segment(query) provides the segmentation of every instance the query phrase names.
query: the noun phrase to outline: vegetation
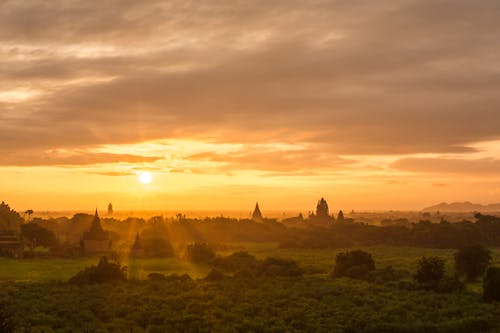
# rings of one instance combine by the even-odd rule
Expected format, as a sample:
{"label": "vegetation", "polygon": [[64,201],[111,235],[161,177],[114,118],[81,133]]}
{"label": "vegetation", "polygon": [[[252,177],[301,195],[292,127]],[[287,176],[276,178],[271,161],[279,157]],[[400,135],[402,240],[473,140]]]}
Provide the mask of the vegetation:
{"label": "vegetation", "polygon": [[[491,332],[500,330],[498,294],[500,273],[493,266],[488,269],[482,285],[477,280],[488,265],[500,264],[500,250],[489,251],[483,246],[500,244],[498,234],[500,218],[476,214],[476,222],[432,223],[428,221],[413,222],[392,217],[381,226],[370,225],[339,214],[336,220],[330,216],[326,205],[319,202],[319,211],[305,219],[301,216],[281,222],[265,219],[261,222],[224,218],[190,219],[181,214],[170,220],[158,215],[148,220],[133,217],[122,221],[111,218],[102,219],[102,224],[113,240],[115,257],[128,267],[103,259],[95,266],[96,257],[79,257],[79,238],[92,224],[92,216],[78,213],[70,219],[42,219],[35,217],[28,223],[19,223],[19,234],[32,249],[41,245],[50,250],[52,258],[19,260],[0,258],[0,265],[10,269],[0,271],[0,325],[0,332],[178,332],[184,331],[253,332]],[[0,225],[13,227],[18,215],[4,203],[0,209],[10,220],[0,220]],[[134,243],[129,235],[137,235],[137,256],[127,256]],[[454,275],[463,277],[469,282],[467,289]],[[174,256],[184,250],[185,256]],[[64,243],[56,241],[63,235]],[[468,244],[483,244],[471,248]]]}
{"label": "vegetation", "polygon": [[344,252],[337,254],[335,261],[335,266],[333,272],[333,277],[348,277],[362,279],[366,279],[371,271],[375,270],[375,263],[370,253],[358,250],[353,251]]}
{"label": "vegetation", "polygon": [[97,265],[88,267],[78,273],[69,280],[69,283],[80,285],[86,284],[97,283],[108,283],[124,281],[127,279],[127,267],[123,267],[116,263],[110,263],[106,257],[102,257]]}
{"label": "vegetation", "polygon": [[0,289],[0,296],[10,319],[10,324],[16,331],[47,332],[468,332],[484,332],[498,328],[499,305],[484,303],[476,294],[439,294],[417,290],[402,290],[354,280],[340,279],[332,280],[309,276],[289,278],[263,277],[244,279],[226,277],[219,281],[135,281],[117,284],[93,284],[77,287],[62,283],[5,284]]}
{"label": "vegetation", "polygon": [[142,240],[142,244],[144,249],[145,257],[154,257],[159,258],[172,257],[176,254],[171,244],[167,239],[163,238],[156,237],[154,238],[147,238]]}
{"label": "vegetation", "polygon": [[422,257],[417,264],[417,269],[414,279],[418,282],[422,284],[436,285],[443,279],[445,272],[445,264],[444,260],[437,257]]}
{"label": "vegetation", "polygon": [[467,281],[473,281],[482,276],[491,262],[492,258],[489,250],[480,245],[475,245],[461,248],[454,256],[455,262],[455,269],[458,275],[465,276]]}
{"label": "vegetation", "polygon": [[483,295],[485,302],[490,302],[495,301],[500,302],[500,267],[490,267],[487,271],[484,279],[483,286],[484,291]]}
{"label": "vegetation", "polygon": [[188,245],[186,249],[185,258],[189,261],[197,263],[208,263],[215,259],[216,255],[214,250],[206,243],[197,242]]}

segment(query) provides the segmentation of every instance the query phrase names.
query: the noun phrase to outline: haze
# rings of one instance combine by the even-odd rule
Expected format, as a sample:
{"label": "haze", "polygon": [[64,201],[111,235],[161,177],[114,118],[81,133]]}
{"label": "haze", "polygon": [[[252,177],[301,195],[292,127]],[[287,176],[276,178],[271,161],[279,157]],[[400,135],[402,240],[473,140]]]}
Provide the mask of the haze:
{"label": "haze", "polygon": [[[117,209],[251,209],[257,199],[265,210],[310,210],[319,197],[327,197],[333,209],[419,209],[441,201],[497,202],[500,194],[500,84],[499,1],[253,1],[102,1],[0,1],[0,195],[16,209],[89,209],[112,201]],[[137,176],[145,171],[152,174],[151,184],[140,183]]]}

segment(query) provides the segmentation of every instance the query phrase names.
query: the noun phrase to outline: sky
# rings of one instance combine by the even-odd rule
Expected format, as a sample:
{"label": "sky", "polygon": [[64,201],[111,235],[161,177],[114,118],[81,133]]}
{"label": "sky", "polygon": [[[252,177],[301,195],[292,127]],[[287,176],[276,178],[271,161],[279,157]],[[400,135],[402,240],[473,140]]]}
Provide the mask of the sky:
{"label": "sky", "polygon": [[[443,201],[500,202],[500,2],[459,0],[329,1],[325,0],[229,1],[146,1],[124,0],[82,1],[20,1],[0,0],[0,198],[18,209],[52,210],[104,208],[111,201],[116,209],[223,210],[251,210],[257,200],[263,210],[312,210],[323,195],[333,209],[402,210],[419,209]],[[151,184],[140,184],[138,174],[149,171],[153,178]]]}

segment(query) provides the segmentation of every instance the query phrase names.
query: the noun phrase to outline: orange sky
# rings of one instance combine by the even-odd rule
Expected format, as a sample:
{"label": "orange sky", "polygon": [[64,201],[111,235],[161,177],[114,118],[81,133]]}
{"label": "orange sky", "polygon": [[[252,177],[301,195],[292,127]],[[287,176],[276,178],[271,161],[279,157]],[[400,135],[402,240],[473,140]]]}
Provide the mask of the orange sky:
{"label": "orange sky", "polygon": [[[0,197],[17,209],[56,210],[102,208],[111,200],[118,209],[212,210],[226,208],[249,211],[257,199],[265,210],[312,210],[318,198],[325,195],[333,209],[418,209],[442,201],[500,202],[500,84],[499,1],[451,1],[427,2],[411,0],[385,2],[365,1],[216,1],[204,2],[162,1],[49,2],[33,0],[28,2],[2,1],[0,9]],[[154,179],[148,186],[138,182],[139,172],[150,171]]]}

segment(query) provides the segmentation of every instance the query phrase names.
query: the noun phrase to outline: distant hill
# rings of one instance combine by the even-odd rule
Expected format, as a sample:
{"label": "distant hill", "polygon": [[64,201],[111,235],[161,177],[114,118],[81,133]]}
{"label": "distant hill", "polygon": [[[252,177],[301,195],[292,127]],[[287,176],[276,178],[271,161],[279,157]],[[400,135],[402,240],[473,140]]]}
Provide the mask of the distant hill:
{"label": "distant hill", "polygon": [[486,205],[470,203],[472,202],[458,202],[448,203],[444,202],[433,206],[428,207],[423,209],[424,212],[433,212],[437,211],[444,212],[472,212],[476,211],[481,212],[500,212],[500,203],[490,204]]}

